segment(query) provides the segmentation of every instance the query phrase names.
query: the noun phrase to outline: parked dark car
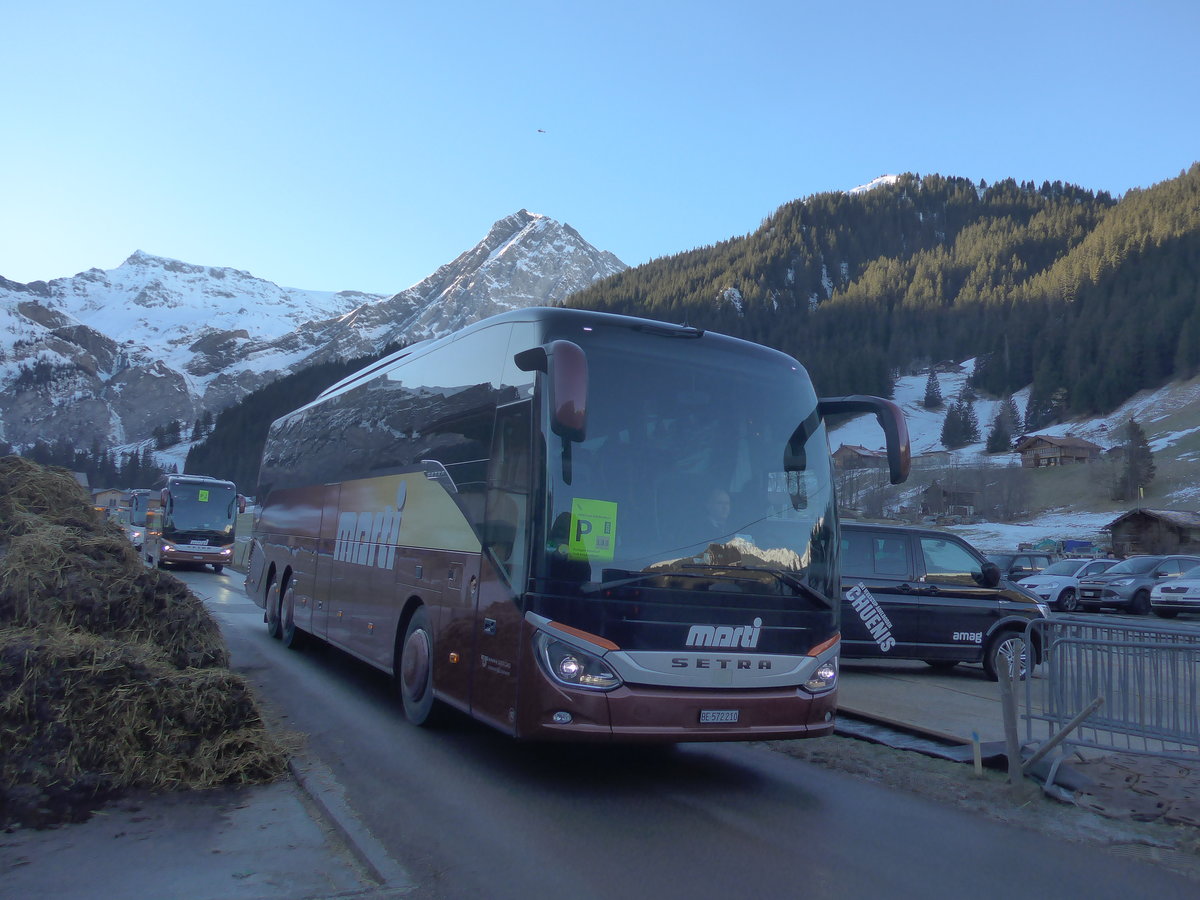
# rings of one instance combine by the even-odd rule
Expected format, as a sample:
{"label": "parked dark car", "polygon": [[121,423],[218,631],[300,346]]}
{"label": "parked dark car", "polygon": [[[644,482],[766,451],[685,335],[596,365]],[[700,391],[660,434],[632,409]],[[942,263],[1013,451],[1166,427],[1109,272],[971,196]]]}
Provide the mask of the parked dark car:
{"label": "parked dark car", "polygon": [[1014,582],[1022,579],[1039,573],[1053,563],[1057,557],[1047,553],[1039,552],[1020,551],[1012,553],[1002,553],[988,554],[987,559],[997,565],[1002,577]]}
{"label": "parked dark car", "polygon": [[841,523],[842,657],[920,659],[932,666],[949,668],[960,662],[981,662],[988,678],[994,680],[1007,664],[1024,675],[1029,669],[1023,636],[1029,621],[1049,615],[1048,607],[1032,594],[1000,576],[997,566],[956,535],[931,529],[851,523]]}
{"label": "parked dark car", "polygon": [[1101,574],[1089,576],[1080,580],[1078,595],[1080,608],[1094,611],[1106,607],[1125,610],[1138,615],[1148,615],[1151,611],[1151,590],[1168,579],[1181,577],[1183,573],[1200,565],[1200,557],[1180,555],[1143,555],[1128,557]]}

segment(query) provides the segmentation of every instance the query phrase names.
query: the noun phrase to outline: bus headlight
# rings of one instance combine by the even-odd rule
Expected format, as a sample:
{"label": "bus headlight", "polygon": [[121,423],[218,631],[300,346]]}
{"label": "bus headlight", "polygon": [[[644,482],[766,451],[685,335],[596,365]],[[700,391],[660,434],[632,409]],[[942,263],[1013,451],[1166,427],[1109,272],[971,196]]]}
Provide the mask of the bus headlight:
{"label": "bus headlight", "polygon": [[816,693],[829,690],[835,686],[837,679],[837,665],[835,660],[829,660],[820,664],[804,684],[805,691]]}
{"label": "bus headlight", "polygon": [[538,631],[535,636],[538,657],[544,668],[554,680],[571,687],[606,691],[617,687],[622,683],[618,675],[599,657],[556,639],[547,633]]}

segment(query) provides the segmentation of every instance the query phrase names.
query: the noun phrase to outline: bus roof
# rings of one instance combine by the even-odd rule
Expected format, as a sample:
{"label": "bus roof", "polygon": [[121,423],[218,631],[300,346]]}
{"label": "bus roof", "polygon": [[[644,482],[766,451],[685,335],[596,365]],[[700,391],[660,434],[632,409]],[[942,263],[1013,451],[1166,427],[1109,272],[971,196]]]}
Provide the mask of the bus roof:
{"label": "bus roof", "polygon": [[550,329],[556,328],[588,330],[595,328],[615,328],[679,339],[699,339],[729,347],[737,346],[748,352],[791,359],[780,351],[743,339],[686,325],[681,325],[645,318],[568,307],[527,307],[498,314],[478,321],[443,337],[419,341],[393,353],[347,376],[324,390],[312,401],[286,413],[277,421],[289,418],[297,413],[318,405],[352,385],[361,382],[410,358],[417,358],[453,343],[478,331],[506,323],[525,322],[539,323]]}

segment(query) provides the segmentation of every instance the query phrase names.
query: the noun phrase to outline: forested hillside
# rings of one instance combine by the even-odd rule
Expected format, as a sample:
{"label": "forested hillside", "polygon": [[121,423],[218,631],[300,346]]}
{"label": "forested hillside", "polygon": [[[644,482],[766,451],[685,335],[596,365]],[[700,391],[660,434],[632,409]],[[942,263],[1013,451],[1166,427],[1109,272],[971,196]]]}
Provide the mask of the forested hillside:
{"label": "forested hillside", "polygon": [[[1070,416],[1108,412],[1139,390],[1200,372],[1200,167],[1198,163],[1178,178],[1115,199],[1064,183],[974,183],[964,178],[907,175],[863,194],[827,193],[785,204],[750,235],[656,260],[606,279],[567,298],[567,305],[686,323],[743,337],[781,349],[804,361],[823,395],[870,393],[891,397],[894,374],[918,372],[934,361],[978,358],[972,386],[999,398],[1033,384],[1023,425],[1032,429]],[[253,492],[263,441],[271,420],[313,399],[320,390],[370,360],[321,365],[267,386],[219,415],[213,434],[189,453],[186,470],[229,478]]]}
{"label": "forested hillside", "polygon": [[1200,359],[1200,164],[1179,177],[1115,201],[1109,195],[1059,183],[973,183],[967,179],[909,175],[863,194],[829,193],[785,204],[751,234],[630,269],[569,297],[568,305],[688,322],[775,346],[803,360],[823,394],[866,392],[890,395],[892,373],[913,371],[931,360],[981,358],[974,385],[999,397],[1033,383],[1033,425],[1069,415],[1107,411],[1137,390],[1196,373]]}

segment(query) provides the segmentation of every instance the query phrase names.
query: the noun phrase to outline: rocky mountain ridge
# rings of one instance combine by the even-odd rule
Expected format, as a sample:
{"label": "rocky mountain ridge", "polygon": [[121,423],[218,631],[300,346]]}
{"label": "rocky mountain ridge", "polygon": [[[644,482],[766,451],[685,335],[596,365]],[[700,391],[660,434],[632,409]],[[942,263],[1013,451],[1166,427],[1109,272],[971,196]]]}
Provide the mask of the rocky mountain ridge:
{"label": "rocky mountain ridge", "polygon": [[500,311],[561,301],[570,293],[627,267],[612,254],[593,247],[572,227],[522,209],[496,222],[482,241],[417,284],[389,297],[355,291],[321,292],[281,287],[237,269],[199,266],[137,251],[115,270],[91,269],[71,277],[23,284],[0,278],[0,439],[17,446],[63,438],[80,447],[125,445],[149,438],[154,428],[176,418],[187,425],[207,410],[215,414],[262,385],[317,362],[372,354],[391,344],[438,336]]}

